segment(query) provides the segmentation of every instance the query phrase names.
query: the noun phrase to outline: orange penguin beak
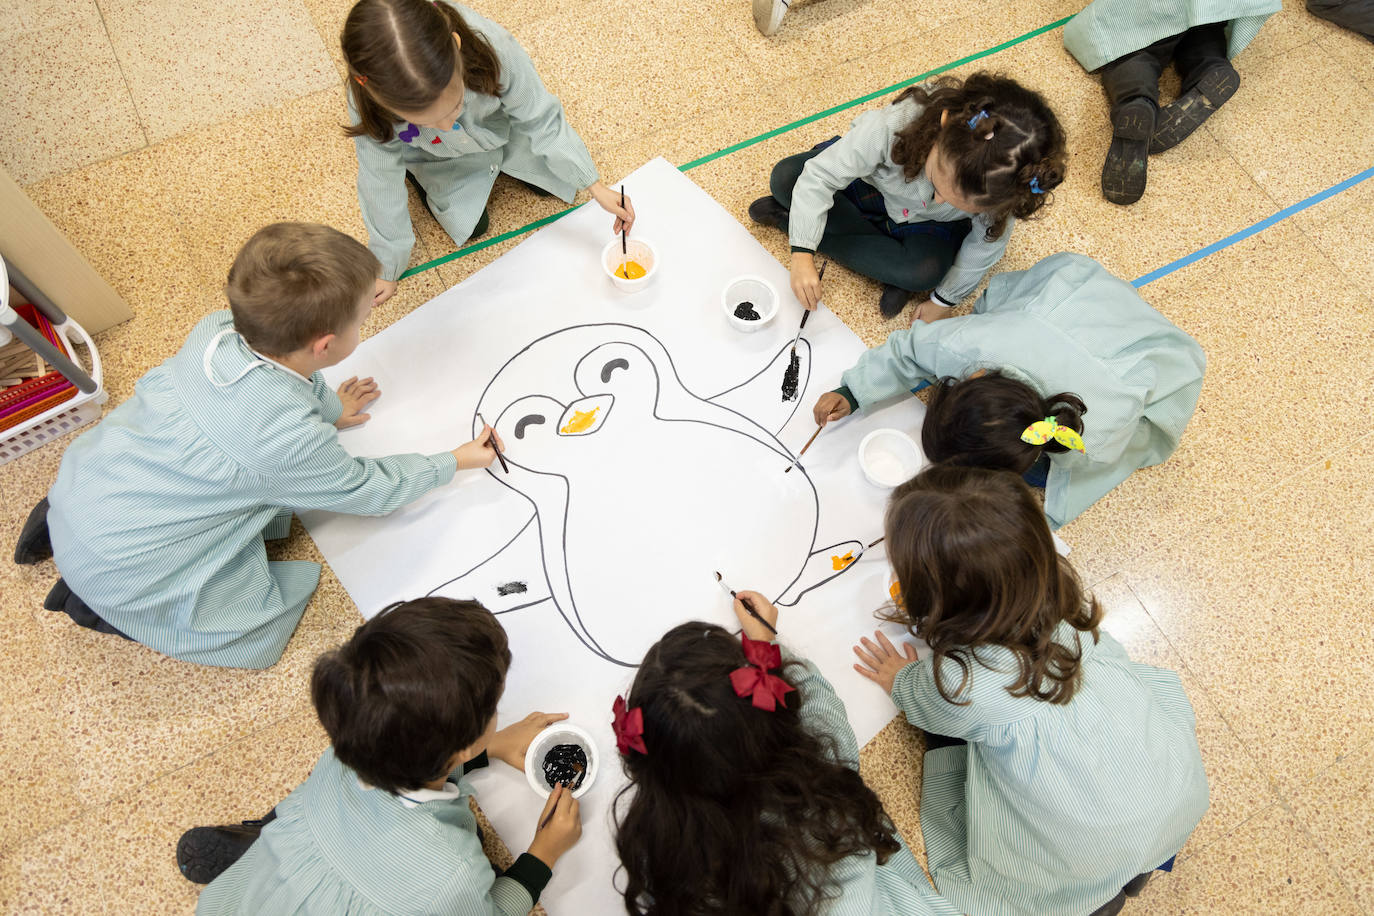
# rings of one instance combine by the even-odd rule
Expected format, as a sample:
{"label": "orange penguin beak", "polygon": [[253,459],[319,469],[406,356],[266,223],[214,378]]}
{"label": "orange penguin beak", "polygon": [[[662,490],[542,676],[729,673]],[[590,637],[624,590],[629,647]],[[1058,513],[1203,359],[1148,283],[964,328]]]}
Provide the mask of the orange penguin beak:
{"label": "orange penguin beak", "polygon": [[603,394],[579,399],[568,406],[560,419],[558,430],[560,436],[577,436],[586,435],[596,432],[604,422],[611,409],[614,399],[613,395]]}

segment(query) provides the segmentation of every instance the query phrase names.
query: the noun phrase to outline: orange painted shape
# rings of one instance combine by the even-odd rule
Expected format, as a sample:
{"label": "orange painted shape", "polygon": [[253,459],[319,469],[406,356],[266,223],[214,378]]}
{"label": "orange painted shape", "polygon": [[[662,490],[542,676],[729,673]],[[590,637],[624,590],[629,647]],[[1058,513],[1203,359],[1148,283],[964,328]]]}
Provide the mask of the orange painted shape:
{"label": "orange painted shape", "polygon": [[575,411],[573,417],[564,425],[560,431],[565,434],[572,434],[584,432],[594,424],[596,416],[600,407],[594,407],[589,411]]}
{"label": "orange painted shape", "polygon": [[844,569],[854,561],[853,551],[850,551],[842,557],[838,556],[832,556],[832,568],[837,571]]}

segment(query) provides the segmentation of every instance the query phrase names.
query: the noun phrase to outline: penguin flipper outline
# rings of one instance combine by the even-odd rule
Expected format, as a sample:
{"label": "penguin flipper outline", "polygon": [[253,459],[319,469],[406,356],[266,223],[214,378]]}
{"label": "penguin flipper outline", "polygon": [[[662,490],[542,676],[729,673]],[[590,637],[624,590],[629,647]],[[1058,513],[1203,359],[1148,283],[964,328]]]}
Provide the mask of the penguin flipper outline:
{"label": "penguin flipper outline", "polygon": [[[789,588],[773,602],[780,607],[791,607],[796,605],[804,595],[844,574],[862,559],[865,548],[863,542],[856,540],[847,540],[814,550],[809,556],[801,573]],[[833,558],[838,556],[842,558],[851,553],[853,557],[839,570],[834,569]]]}
{"label": "penguin flipper outline", "polygon": [[781,388],[784,375],[790,362],[791,343],[785,344],[766,366],[752,376],[734,386],[704,399],[746,416],[776,436],[787,425],[806,396],[811,370],[811,345],[805,338],[800,338],[796,347],[800,363],[797,398],[789,401],[782,399]]}
{"label": "penguin flipper outline", "polygon": [[538,532],[535,523],[538,513],[533,513],[514,536],[494,552],[471,568],[429,590],[426,597],[438,594],[448,597],[477,600],[495,615],[505,614],[544,602],[552,598],[542,567],[532,570],[523,569],[515,564],[528,562],[518,558],[539,555]]}

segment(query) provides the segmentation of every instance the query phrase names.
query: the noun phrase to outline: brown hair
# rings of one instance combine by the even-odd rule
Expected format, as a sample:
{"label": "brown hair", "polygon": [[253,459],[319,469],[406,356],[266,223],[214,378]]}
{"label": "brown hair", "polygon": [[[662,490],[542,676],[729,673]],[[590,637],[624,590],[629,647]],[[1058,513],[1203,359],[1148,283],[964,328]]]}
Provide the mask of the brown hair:
{"label": "brown hair", "polygon": [[[465,22],[460,12],[445,3],[422,0],[358,0],[349,13],[340,37],[348,72],[346,82],[360,123],[344,127],[347,137],[366,136],[384,144],[393,138],[397,110],[418,111],[432,104],[456,76],[471,91],[495,96],[500,92],[500,63],[489,42]],[[458,34],[460,47],[456,48],[451,34]]]}
{"label": "brown hair", "polygon": [[362,625],[345,645],[320,657],[311,677],[311,696],[322,725],[330,737],[336,758],[373,786],[395,792],[417,789],[444,776],[451,756],[478,741],[495,715],[511,657],[504,629],[481,603],[433,596],[390,605],[376,617]]}
{"label": "brown hair", "polygon": [[1052,416],[1062,425],[1082,434],[1087,407],[1077,395],[1065,392],[1043,397],[1030,385],[996,371],[988,371],[982,375],[961,380],[951,377],[942,378],[932,389],[921,434],[923,452],[930,461],[1026,473],[1044,451],[1060,453],[1068,449],[1052,438],[1045,446],[1022,442],[1021,435],[1030,424]]}
{"label": "brown hair", "polygon": [[[1051,190],[1062,183],[1067,167],[1065,133],[1044,97],[1009,78],[980,71],[962,81],[949,76],[904,90],[893,103],[911,98],[924,107],[918,118],[897,133],[892,150],[893,162],[902,166],[908,182],[923,171],[930,151],[938,142],[943,159],[952,166],[960,191],[979,203],[991,223],[986,234],[987,241],[1000,237],[1009,216],[1027,220],[1052,199]],[[941,115],[948,110],[950,117],[942,127]],[[1033,179],[1041,193],[1032,191]]]}
{"label": "brown hair", "polygon": [[[1031,489],[1015,473],[935,464],[892,492],[884,527],[890,560],[901,590],[901,603],[885,618],[905,625],[932,648],[936,688],[945,699],[956,704],[969,683],[980,647],[999,646],[1011,650],[1020,665],[1017,680],[1006,688],[1010,694],[1060,704],[1070,701],[1080,681],[1081,643],[1076,633],[1072,647],[1054,640],[1060,621],[1096,639],[1103,612],[1094,598],[1085,595],[1071,565],[1057,554],[1047,522]],[[963,672],[959,683],[951,692],[942,678],[947,658]]]}
{"label": "brown hair", "polygon": [[[617,847],[626,879],[623,894],[627,913],[666,916],[749,913],[753,916],[789,916],[811,912],[838,892],[829,870],[848,856],[873,853],[881,864],[901,848],[878,799],[856,771],[836,758],[833,738],[808,728],[800,713],[801,693],[788,693],[785,704],[768,713],[735,694],[729,674],[746,664],[740,639],[713,623],[689,622],[672,629],[648,651],[629,693],[628,706],[642,708],[646,754],[631,752],[620,758],[631,783],[618,795],[614,807]],[[781,674],[798,665],[789,661]]]}
{"label": "brown hair", "polygon": [[381,265],[375,256],[360,242],[330,227],[317,224],[284,222],[268,225],[254,234],[239,252],[229,272],[225,290],[236,328],[251,348],[273,356],[286,355],[308,345],[323,335],[340,333],[358,317],[359,304],[365,294],[373,290]]}

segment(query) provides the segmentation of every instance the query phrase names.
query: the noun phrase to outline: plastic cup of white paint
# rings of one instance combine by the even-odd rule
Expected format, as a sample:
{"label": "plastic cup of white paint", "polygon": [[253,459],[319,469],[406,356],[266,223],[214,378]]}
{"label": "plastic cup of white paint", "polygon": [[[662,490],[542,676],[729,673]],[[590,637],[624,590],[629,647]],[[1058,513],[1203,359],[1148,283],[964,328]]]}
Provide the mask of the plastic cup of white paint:
{"label": "plastic cup of white paint", "polygon": [[[657,263],[656,250],[652,243],[643,238],[628,239],[622,251],[622,238],[618,235],[603,249],[602,262],[604,271],[618,289],[624,292],[630,293],[642,290],[651,282],[656,273]],[[634,279],[626,279],[615,274],[625,261],[634,261],[646,270],[644,276]]]}
{"label": "plastic cup of white paint", "polygon": [[566,721],[561,721],[543,730],[532,740],[526,755],[525,773],[529,786],[542,797],[547,798],[553,791],[544,778],[543,767],[545,757],[552,748],[561,744],[575,744],[582,748],[587,757],[587,771],[579,787],[572,793],[574,798],[580,798],[590,789],[598,773],[599,759],[596,743],[587,731]]}
{"label": "plastic cup of white paint", "polygon": [[[731,280],[722,291],[722,307],[731,326],[742,332],[755,332],[769,324],[779,311],[780,300],[776,290],[766,279],[752,275],[745,275]],[[736,309],[744,302],[751,303],[759,318],[755,320],[741,318],[735,315]]]}
{"label": "plastic cup of white paint", "polygon": [[924,460],[919,445],[907,434],[897,429],[881,428],[868,433],[862,440],[858,449],[858,457],[865,476],[872,484],[884,488],[893,488],[912,478],[921,468]]}

